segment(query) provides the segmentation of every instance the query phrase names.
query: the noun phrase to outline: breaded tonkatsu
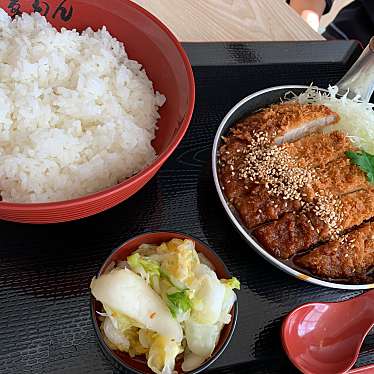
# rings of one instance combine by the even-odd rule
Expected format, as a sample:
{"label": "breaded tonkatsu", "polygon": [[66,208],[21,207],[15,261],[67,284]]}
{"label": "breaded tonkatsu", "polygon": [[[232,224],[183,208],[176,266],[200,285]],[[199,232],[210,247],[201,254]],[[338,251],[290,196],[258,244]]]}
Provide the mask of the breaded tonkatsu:
{"label": "breaded tonkatsu", "polygon": [[285,148],[290,156],[296,158],[299,166],[319,167],[323,167],[328,163],[345,155],[346,152],[354,148],[350,140],[340,131],[334,131],[328,134],[321,132],[316,132],[302,138],[294,142],[285,144]]}
{"label": "breaded tonkatsu", "polygon": [[295,259],[295,263],[300,266],[307,269],[317,276],[333,279],[340,279],[355,278],[359,281],[370,282],[374,282],[374,273],[370,276],[367,275],[374,265],[374,223],[367,223],[338,239],[322,245],[305,255],[299,257]]}
{"label": "breaded tonkatsu", "polygon": [[[278,220],[255,230],[254,235],[264,248],[275,256],[283,259],[287,259],[297,253],[305,250],[321,241],[330,240],[333,234],[328,224],[321,219],[315,211],[299,213],[287,213]],[[374,216],[374,188],[366,190],[362,190],[342,196],[340,200],[342,205],[340,210],[341,218],[340,226],[342,231],[344,231],[360,224],[370,219]]]}
{"label": "breaded tonkatsu", "polygon": [[335,196],[340,196],[363,189],[371,188],[371,187],[364,172],[356,165],[352,164],[350,160],[345,156],[343,156],[329,163],[324,168],[316,168],[316,178],[310,186],[303,187],[303,197],[306,202],[311,202],[316,198],[316,194],[331,194]]}
{"label": "breaded tonkatsu", "polygon": [[[339,132],[333,132],[329,134],[315,133],[290,144],[285,148],[286,152],[292,154],[298,165],[318,166],[316,175],[319,179],[314,179],[312,184],[303,191],[306,195],[304,200],[310,200],[319,189],[328,189],[333,193],[341,194],[357,190],[366,184],[366,176],[343,155],[347,151],[353,149],[351,142]],[[231,164],[229,162],[230,158],[223,153],[221,158],[224,165],[220,170],[221,182],[227,196],[240,215],[247,228],[251,229],[261,224],[275,220],[285,213],[299,211],[302,207],[301,201],[294,199],[284,199],[282,195],[270,194],[261,181],[251,182],[234,178],[231,171],[240,169],[241,156]],[[235,148],[231,148],[235,155],[241,155],[245,150],[245,143],[235,143]],[[305,157],[305,150],[314,146],[321,152],[314,152]],[[230,143],[224,151],[228,150],[234,143]],[[319,149],[322,144],[323,148]]]}
{"label": "breaded tonkatsu", "polygon": [[[324,133],[319,128],[339,121],[339,115],[322,105],[303,105],[295,103],[273,105],[244,119],[231,129],[220,150],[219,161],[219,176],[222,187],[227,198],[238,212],[245,226],[252,230],[258,242],[271,254],[282,259],[288,259],[296,255],[299,264],[319,276],[338,279],[354,277],[364,279],[368,270],[374,265],[373,244],[368,239],[372,232],[374,224],[366,223],[374,217],[374,185],[368,182],[366,174],[346,156],[346,151],[357,151],[352,143],[344,133],[339,131]],[[357,245],[348,247],[339,239],[352,230],[346,237],[350,240],[356,239]],[[329,242],[306,254],[298,254],[309,250],[321,242]],[[335,251],[342,252],[343,258],[337,255],[329,260],[329,255]],[[347,263],[353,265],[349,269]]]}
{"label": "breaded tonkatsu", "polygon": [[275,104],[251,115],[240,121],[231,131],[232,136],[238,139],[247,140],[251,139],[253,134],[261,132],[267,133],[274,140],[276,144],[280,144],[298,139],[314,131],[319,128],[336,123],[339,119],[339,115],[323,105],[313,104],[301,104],[293,102],[287,103]]}

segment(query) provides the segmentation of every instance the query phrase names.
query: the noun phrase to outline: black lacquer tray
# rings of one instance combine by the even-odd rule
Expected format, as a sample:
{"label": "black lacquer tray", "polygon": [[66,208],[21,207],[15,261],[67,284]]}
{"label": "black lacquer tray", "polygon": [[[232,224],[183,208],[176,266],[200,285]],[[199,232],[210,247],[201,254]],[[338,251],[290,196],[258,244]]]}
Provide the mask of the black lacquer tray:
{"label": "black lacquer tray", "polygon": [[[129,200],[117,207],[96,216],[76,222],[45,226],[39,226],[0,222],[0,373],[8,374],[35,373],[119,373],[123,372],[107,359],[101,351],[91,324],[89,309],[89,282],[111,250],[129,238],[146,230],[165,229],[181,231],[194,235],[209,244],[223,259],[231,272],[241,279],[242,289],[239,293],[239,317],[236,331],[229,347],[209,371],[216,373],[296,373],[282,351],[280,339],[280,326],[282,318],[290,311],[304,302],[343,300],[359,293],[318,287],[295,279],[272,266],[253,251],[231,225],[216,195],[210,168],[211,147],[216,130],[225,113],[240,99],[253,92],[266,87],[285,84],[308,84],[312,82],[322,87],[337,81],[349,67],[360,52],[356,44],[349,42],[312,42],[286,43],[233,43],[185,44],[196,76],[197,100],[193,121],[185,139],[155,178],[142,190]],[[374,363],[374,334],[370,334],[363,346],[358,365]]]}

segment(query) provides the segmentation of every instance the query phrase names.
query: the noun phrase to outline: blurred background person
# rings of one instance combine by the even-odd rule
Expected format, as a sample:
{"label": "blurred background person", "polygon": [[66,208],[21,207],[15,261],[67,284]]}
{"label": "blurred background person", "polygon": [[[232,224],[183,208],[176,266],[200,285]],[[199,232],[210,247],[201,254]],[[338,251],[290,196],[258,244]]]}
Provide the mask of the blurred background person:
{"label": "blurred background person", "polygon": [[338,13],[334,20],[328,24],[325,30],[321,30],[320,25],[321,16],[329,12],[334,2],[334,0],[288,0],[289,5],[314,29],[317,31],[322,31],[322,35],[328,39],[351,39],[359,41],[364,48],[367,45],[370,39],[374,34],[374,0],[355,0],[351,1],[343,0],[335,0],[338,3],[348,3],[348,5],[344,6]]}

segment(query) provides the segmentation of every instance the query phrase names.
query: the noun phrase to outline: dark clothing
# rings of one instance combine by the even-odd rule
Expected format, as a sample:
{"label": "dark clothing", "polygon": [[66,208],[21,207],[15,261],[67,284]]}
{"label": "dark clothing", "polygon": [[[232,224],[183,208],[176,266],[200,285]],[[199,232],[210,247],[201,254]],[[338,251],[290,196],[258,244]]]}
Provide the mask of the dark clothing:
{"label": "dark clothing", "polygon": [[334,0],[325,0],[326,4],[324,12],[324,14],[329,12],[331,10]]}
{"label": "dark clothing", "polygon": [[[340,11],[334,20],[326,29],[326,31],[323,35],[328,39],[349,39],[358,40],[364,48],[368,44],[370,39],[374,34],[374,0],[355,0]],[[325,12],[329,11],[334,0],[327,0]]]}

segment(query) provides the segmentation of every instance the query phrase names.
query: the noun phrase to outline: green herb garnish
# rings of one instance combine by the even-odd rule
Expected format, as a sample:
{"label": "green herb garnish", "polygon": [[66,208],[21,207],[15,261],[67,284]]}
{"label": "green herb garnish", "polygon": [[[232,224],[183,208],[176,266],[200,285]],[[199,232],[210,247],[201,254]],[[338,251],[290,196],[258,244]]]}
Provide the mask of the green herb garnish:
{"label": "green herb garnish", "polygon": [[346,152],[346,156],[355,164],[360,167],[361,170],[365,172],[369,181],[370,182],[374,184],[374,155],[371,155],[363,150],[359,152],[354,152],[350,151]]}
{"label": "green herb garnish", "polygon": [[168,301],[169,301],[168,306],[173,316],[174,317],[175,317],[179,314],[186,312],[191,309],[191,301],[187,293],[187,290],[182,291],[167,295]]}

